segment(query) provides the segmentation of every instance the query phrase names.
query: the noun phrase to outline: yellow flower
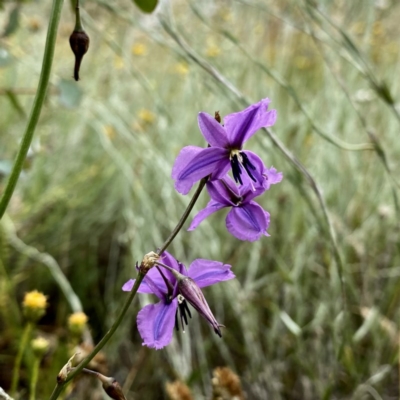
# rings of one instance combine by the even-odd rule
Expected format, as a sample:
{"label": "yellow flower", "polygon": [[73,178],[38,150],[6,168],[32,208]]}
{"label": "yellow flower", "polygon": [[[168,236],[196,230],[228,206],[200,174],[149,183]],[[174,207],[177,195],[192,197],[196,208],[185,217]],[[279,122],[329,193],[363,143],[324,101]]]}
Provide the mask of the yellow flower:
{"label": "yellow flower", "polygon": [[76,312],[72,314],[71,314],[68,319],[68,326],[70,330],[73,334],[80,335],[81,335],[86,327],[86,326],[88,319],[87,315],[83,312]]}
{"label": "yellow flower", "polygon": [[42,293],[36,290],[26,293],[23,302],[23,306],[27,308],[38,309],[45,309],[47,306],[47,297]]}
{"label": "yellow flower", "polygon": [[152,124],[155,120],[156,117],[155,114],[150,111],[146,109],[142,109],[138,112],[138,116],[144,123],[148,124]]}
{"label": "yellow flower", "polygon": [[132,53],[133,54],[137,56],[141,56],[146,54],[147,50],[146,46],[142,43],[134,43],[131,49]]}
{"label": "yellow flower", "polygon": [[180,62],[175,65],[174,72],[181,75],[187,75],[189,71],[189,69],[188,65],[184,62]]}
{"label": "yellow flower", "polygon": [[44,315],[47,304],[47,297],[42,293],[36,290],[26,293],[23,302],[23,307],[24,313],[28,320],[35,323],[38,319]]}
{"label": "yellow flower", "polygon": [[115,137],[116,133],[116,132],[113,126],[111,125],[106,125],[103,127],[104,131],[104,132],[107,138],[111,140]]}
{"label": "yellow flower", "polygon": [[220,48],[216,45],[212,43],[208,45],[206,51],[206,56],[209,57],[214,58],[212,57],[217,57],[221,52]]}

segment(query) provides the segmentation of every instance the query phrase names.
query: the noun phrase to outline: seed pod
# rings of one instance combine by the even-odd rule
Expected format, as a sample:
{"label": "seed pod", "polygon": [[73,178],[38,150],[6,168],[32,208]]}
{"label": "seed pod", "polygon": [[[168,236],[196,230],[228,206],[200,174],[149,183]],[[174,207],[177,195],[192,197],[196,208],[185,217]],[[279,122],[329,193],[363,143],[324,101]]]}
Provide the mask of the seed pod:
{"label": "seed pod", "polygon": [[74,78],[77,82],[79,79],[79,73],[81,62],[83,57],[86,53],[89,47],[90,40],[89,37],[83,29],[79,30],[75,28],[70,37],[69,40],[71,48],[75,56]]}

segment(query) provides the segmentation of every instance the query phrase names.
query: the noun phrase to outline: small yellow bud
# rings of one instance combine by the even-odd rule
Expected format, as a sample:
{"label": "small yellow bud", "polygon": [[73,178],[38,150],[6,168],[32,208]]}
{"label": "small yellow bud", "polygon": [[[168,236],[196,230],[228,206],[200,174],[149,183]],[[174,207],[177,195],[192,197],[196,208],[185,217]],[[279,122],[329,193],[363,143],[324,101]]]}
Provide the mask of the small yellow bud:
{"label": "small yellow bud", "polygon": [[155,120],[156,117],[154,113],[153,114],[150,110],[144,109],[142,108],[138,113],[138,115],[139,119],[143,121],[146,124],[152,124]]}
{"label": "small yellow bud", "polygon": [[42,337],[37,337],[31,341],[31,347],[36,357],[41,358],[45,355],[49,348],[50,344],[48,340]]}
{"label": "small yellow bud", "polygon": [[86,314],[82,312],[76,312],[72,314],[71,314],[68,319],[68,325],[69,329],[73,334],[77,335],[81,335],[85,329],[87,324],[88,318]]}
{"label": "small yellow bud", "polygon": [[131,49],[132,53],[137,56],[145,55],[147,51],[147,49],[145,45],[141,43],[137,43],[133,45]]}
{"label": "small yellow bud", "polygon": [[23,302],[23,308],[24,314],[29,321],[34,322],[38,321],[44,314],[47,306],[47,297],[42,293],[36,290],[26,293]]}

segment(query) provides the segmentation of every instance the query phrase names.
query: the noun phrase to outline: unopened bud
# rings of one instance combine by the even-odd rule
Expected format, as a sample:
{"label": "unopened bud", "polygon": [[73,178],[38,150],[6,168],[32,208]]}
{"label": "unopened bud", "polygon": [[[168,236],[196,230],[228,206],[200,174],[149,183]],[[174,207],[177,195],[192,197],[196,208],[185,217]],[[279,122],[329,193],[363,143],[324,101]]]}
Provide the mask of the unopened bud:
{"label": "unopened bud", "polygon": [[71,48],[75,56],[74,78],[77,82],[79,79],[79,72],[81,63],[84,56],[88,50],[90,41],[89,37],[83,29],[79,29],[75,28],[70,37],[69,40]]}
{"label": "unopened bud", "polygon": [[112,399],[117,400],[126,400],[126,398],[123,393],[120,385],[116,379],[112,377],[107,377],[97,372],[97,376],[102,383],[103,388],[109,397],[110,396]]}
{"label": "unopened bud", "polygon": [[71,314],[68,319],[68,327],[70,331],[73,335],[79,336],[83,334],[84,330],[85,330],[88,319],[87,315],[85,313],[81,312],[76,312],[72,314]]}
{"label": "unopened bud", "polygon": [[49,348],[49,344],[50,345],[48,340],[42,337],[37,337],[31,341],[31,347],[33,352],[35,356],[41,359],[47,352]]}
{"label": "unopened bud", "polygon": [[23,302],[23,311],[26,318],[31,322],[36,322],[45,314],[45,310],[47,306],[47,297],[42,293],[36,290],[26,293]]}

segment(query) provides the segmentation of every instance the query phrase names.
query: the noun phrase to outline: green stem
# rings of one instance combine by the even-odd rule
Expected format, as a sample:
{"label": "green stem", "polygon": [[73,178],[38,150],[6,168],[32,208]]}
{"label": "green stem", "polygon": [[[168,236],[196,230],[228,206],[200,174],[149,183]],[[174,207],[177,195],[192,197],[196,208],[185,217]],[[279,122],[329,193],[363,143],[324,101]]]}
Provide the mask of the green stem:
{"label": "green stem", "polygon": [[76,20],[74,31],[83,31],[83,28],[80,15],[80,11],[79,0],[76,0],[75,12]]}
{"label": "green stem", "polygon": [[110,329],[88,356],[84,358],[81,362],[68,376],[65,381],[57,383],[57,385],[54,390],[49,400],[53,400],[57,399],[67,383],[70,381],[85,368],[94,357],[100,351],[113,335],[124,318],[126,313],[128,310],[131,303],[134,298],[141,283],[145,275],[143,272],[139,272],[133,288],[128,297],[120,313]]}
{"label": "green stem", "polygon": [[35,400],[36,396],[36,387],[38,379],[39,370],[40,362],[41,361],[40,357],[35,357],[33,364],[32,373],[30,383],[30,393],[29,400]]}
{"label": "green stem", "polygon": [[32,329],[32,325],[29,321],[25,326],[22,336],[19,343],[18,352],[16,357],[14,366],[13,371],[11,388],[10,392],[12,397],[15,397],[18,384],[19,380],[19,376],[22,358],[26,347],[27,342],[30,336]]}
{"label": "green stem", "polygon": [[2,218],[10,201],[15,188],[34,134],[40,115],[45,98],[48,86],[54,54],[57,32],[62,8],[63,4],[63,0],[53,0],[53,5],[50,17],[42,65],[42,69],[38,86],[31,112],[21,144],[9,179],[3,195],[0,202],[0,219]]}
{"label": "green stem", "polygon": [[201,179],[198,187],[185,211],[180,219],[178,223],[167,239],[161,247],[157,252],[158,255],[161,255],[168,247],[172,242],[181,229],[183,225],[188,217],[203,189],[208,179],[208,177]]}

